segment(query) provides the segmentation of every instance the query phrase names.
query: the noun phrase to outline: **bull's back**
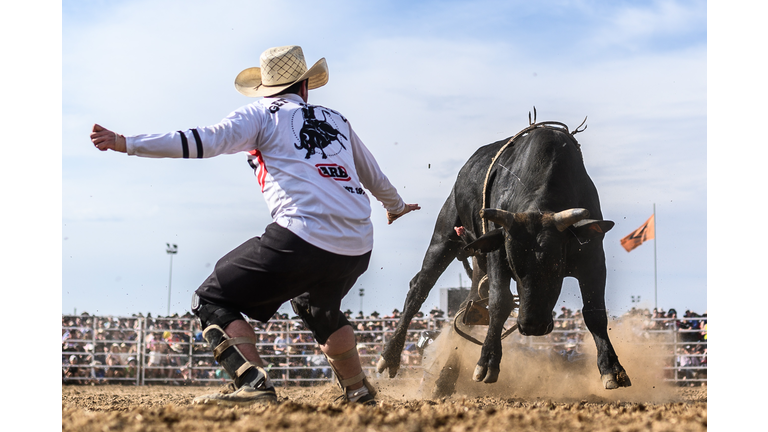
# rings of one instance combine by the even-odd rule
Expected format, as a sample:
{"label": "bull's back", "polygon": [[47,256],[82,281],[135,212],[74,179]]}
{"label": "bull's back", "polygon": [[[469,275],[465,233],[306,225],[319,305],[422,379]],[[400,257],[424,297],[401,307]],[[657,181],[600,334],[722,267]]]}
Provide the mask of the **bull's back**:
{"label": "bull's back", "polygon": [[577,143],[573,136],[559,129],[540,128],[518,138],[498,154],[509,138],[480,147],[468,160],[458,174],[453,193],[459,218],[465,227],[473,227],[474,234],[479,234],[482,224],[478,212],[483,206],[501,208],[510,211],[528,211],[534,209],[542,211],[558,211],[576,207],[589,209],[592,218],[602,218],[597,190],[587,172]]}

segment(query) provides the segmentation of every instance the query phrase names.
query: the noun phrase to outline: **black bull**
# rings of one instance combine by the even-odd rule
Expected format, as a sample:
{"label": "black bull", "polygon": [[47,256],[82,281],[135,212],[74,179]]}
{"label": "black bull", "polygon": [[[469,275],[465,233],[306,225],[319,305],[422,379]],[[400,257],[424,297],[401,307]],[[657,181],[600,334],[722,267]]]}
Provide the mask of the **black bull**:
{"label": "black bull", "polygon": [[[396,376],[409,324],[448,265],[467,251],[480,252],[476,259],[473,284],[476,288],[478,273],[488,273],[488,299],[490,322],[473,379],[490,383],[497,381],[502,357],[501,336],[504,324],[514,306],[510,283],[514,278],[519,298],[518,327],[520,334],[534,336],[549,334],[553,328],[553,312],[560,294],[564,277],[578,278],[583,304],[582,315],[598,349],[597,363],[605,389],[631,386],[630,380],[620,363],[608,336],[605,303],[606,266],[602,241],[606,232],[613,227],[613,222],[603,220],[597,191],[584,166],[579,145],[571,134],[559,128],[537,127],[518,137],[498,155],[508,139],[480,147],[461,169],[451,193],[441,210],[421,269],[412,280],[396,330],[383,351],[377,366],[379,374],[388,369],[390,378]],[[457,234],[454,227],[462,227],[478,239],[467,246]],[[469,299],[477,299],[479,295],[473,288]]]}

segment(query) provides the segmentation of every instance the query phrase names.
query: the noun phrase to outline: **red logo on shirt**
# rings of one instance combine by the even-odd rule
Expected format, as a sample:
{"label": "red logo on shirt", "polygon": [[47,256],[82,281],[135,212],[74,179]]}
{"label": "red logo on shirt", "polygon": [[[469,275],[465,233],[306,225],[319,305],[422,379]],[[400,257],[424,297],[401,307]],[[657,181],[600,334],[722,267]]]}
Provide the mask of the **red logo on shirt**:
{"label": "red logo on shirt", "polygon": [[[262,194],[264,192],[267,169],[263,157],[261,153],[258,149],[254,149],[247,154],[249,154],[248,161],[249,165],[253,168],[259,184],[261,187]],[[252,162],[255,157],[257,163]]]}
{"label": "red logo on shirt", "polygon": [[317,164],[316,166],[320,175],[327,178],[332,178],[337,181],[347,181],[351,180],[351,179],[345,168],[336,164]]}

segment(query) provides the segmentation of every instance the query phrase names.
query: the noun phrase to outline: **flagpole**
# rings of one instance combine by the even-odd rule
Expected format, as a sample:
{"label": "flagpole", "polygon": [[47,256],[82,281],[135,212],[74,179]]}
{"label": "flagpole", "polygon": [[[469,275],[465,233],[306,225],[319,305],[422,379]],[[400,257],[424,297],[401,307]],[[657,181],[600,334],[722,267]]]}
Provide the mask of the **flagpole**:
{"label": "flagpole", "polygon": [[655,207],[655,202],[653,205],[653,213],[654,225],[653,223],[654,231],[653,235],[654,237],[654,308],[658,311],[657,296],[657,262],[656,241],[657,243],[656,236],[656,230]]}

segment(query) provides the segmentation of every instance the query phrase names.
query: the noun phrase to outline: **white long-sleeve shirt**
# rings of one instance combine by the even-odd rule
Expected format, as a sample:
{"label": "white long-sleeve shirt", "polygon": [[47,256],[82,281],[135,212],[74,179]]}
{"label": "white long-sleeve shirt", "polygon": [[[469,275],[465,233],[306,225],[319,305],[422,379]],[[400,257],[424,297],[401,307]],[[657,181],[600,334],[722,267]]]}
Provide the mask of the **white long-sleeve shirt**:
{"label": "white long-sleeve shirt", "polygon": [[246,151],[274,221],[314,246],[337,254],[357,256],[373,249],[373,231],[370,202],[364,188],[371,192],[383,205],[386,210],[396,213],[402,212],[406,205],[395,188],[383,173],[372,155],[352,129],[347,119],[337,112],[321,106],[305,104],[299,95],[290,94],[277,97],[263,98],[236,110],[216,125],[163,134],[145,134],[126,137],[127,154],[145,157],[204,158]]}

